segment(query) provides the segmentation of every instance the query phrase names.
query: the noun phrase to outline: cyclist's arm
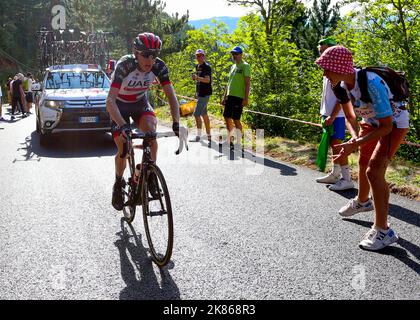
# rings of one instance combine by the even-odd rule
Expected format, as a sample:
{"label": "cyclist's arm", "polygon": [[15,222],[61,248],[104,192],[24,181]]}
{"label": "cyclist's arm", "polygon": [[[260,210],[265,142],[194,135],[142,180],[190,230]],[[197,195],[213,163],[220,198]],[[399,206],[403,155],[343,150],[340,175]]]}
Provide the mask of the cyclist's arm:
{"label": "cyclist's arm", "polygon": [[118,95],[119,91],[119,89],[117,88],[111,87],[107,98],[106,104],[106,108],[112,120],[117,123],[118,126],[121,127],[125,124],[127,122],[123,119],[116,103],[116,99]]}
{"label": "cyclist's arm", "polygon": [[168,100],[170,106],[173,122],[178,122],[179,124],[180,118],[180,113],[178,101],[176,97],[175,92],[173,87],[171,83],[164,85],[162,88]]}

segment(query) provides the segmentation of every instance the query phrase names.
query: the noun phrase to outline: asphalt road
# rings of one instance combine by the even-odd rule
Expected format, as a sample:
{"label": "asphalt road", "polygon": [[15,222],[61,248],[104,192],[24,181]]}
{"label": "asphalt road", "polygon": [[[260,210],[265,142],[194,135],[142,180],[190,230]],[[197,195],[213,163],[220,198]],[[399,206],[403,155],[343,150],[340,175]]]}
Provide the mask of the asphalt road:
{"label": "asphalt road", "polygon": [[114,176],[114,146],[109,134],[59,135],[49,148],[41,148],[35,129],[35,115],[12,122],[0,122],[0,245],[0,299],[258,299],[420,299],[420,203],[397,196],[391,196],[390,222],[401,238],[398,243],[380,253],[369,253],[358,248],[358,244],[373,222],[373,213],[364,213],[343,221],[337,210],[356,194],[356,190],[340,193],[331,192],[324,185],[313,182],[321,173],[309,169],[246,154],[244,160],[239,153],[232,154],[215,146],[209,150],[204,143],[190,143],[190,150],[177,157],[174,153],[177,143],[175,138],[161,139],[158,163],[166,178],[171,195],[175,225],[175,243],[171,264],[161,271],[150,260],[142,220],[139,214],[131,227],[122,221],[122,215],[111,207],[111,193]]}

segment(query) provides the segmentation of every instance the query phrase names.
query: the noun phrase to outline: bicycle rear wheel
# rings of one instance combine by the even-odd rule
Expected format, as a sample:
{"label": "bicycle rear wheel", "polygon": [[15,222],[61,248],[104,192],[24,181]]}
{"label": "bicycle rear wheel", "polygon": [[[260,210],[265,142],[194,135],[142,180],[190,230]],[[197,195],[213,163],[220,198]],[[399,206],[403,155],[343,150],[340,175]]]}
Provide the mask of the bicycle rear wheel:
{"label": "bicycle rear wheel", "polygon": [[149,246],[153,261],[160,267],[165,266],[170,260],[172,254],[173,244],[173,218],[169,192],[163,175],[159,168],[154,164],[149,164],[144,176],[142,192],[143,215],[145,230]]}

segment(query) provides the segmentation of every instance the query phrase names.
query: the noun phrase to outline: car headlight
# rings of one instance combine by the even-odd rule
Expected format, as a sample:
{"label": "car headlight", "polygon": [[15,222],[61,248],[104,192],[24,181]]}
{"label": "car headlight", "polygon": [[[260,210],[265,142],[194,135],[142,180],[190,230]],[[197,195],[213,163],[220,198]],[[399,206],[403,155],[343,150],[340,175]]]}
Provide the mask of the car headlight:
{"label": "car headlight", "polygon": [[45,107],[53,109],[60,109],[64,107],[64,101],[45,100],[44,103]]}

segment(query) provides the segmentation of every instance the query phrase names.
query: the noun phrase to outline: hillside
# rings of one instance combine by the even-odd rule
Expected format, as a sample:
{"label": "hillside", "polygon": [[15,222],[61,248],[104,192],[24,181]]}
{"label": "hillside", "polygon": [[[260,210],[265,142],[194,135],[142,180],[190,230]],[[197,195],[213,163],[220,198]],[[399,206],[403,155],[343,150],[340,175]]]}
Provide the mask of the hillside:
{"label": "hillside", "polygon": [[189,21],[189,24],[193,26],[195,29],[199,29],[205,25],[215,25],[212,22],[213,19],[220,22],[220,21],[224,23],[228,26],[229,32],[233,32],[236,28],[238,22],[240,18],[238,17],[225,17],[221,16],[223,17],[215,17],[206,19],[196,20]]}

